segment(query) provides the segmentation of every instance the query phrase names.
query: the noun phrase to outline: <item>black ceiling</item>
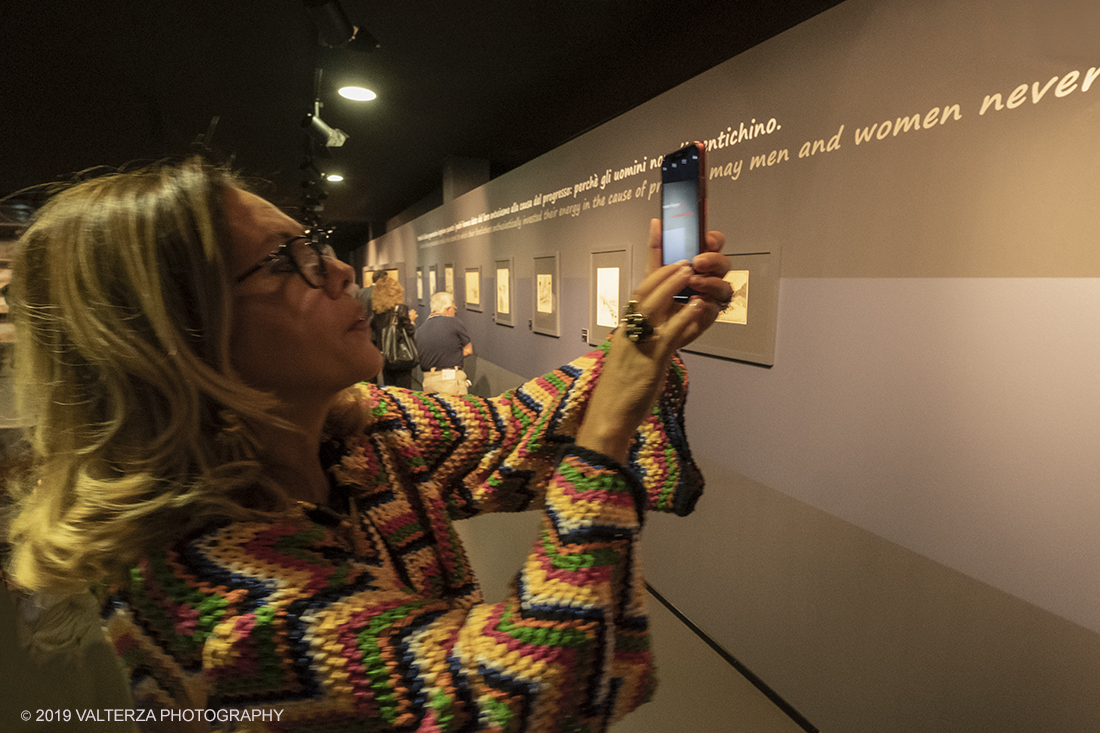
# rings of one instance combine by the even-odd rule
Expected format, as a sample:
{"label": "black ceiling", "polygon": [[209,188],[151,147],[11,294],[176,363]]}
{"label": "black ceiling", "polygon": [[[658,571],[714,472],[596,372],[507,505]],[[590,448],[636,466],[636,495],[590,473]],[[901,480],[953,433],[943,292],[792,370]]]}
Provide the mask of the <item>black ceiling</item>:
{"label": "black ceiling", "polygon": [[[839,2],[835,0],[716,0],[712,2],[637,0],[483,0],[455,2],[341,0],[348,17],[375,37],[381,46],[368,53],[322,46],[302,0],[93,0],[89,2],[9,2],[0,11],[3,101],[0,110],[0,196],[96,165],[114,166],[186,153],[218,118],[209,146],[244,172],[273,181],[269,196],[287,205],[298,203],[306,136],[299,123],[313,107],[316,68],[321,68],[322,119],[351,137],[318,166],[345,174],[344,183],[330,184],[323,217],[330,222],[384,222],[427,197],[439,197],[443,161],[449,156],[487,159],[495,177]],[[354,104],[335,95],[337,83],[359,80],[380,95],[375,101]]]}

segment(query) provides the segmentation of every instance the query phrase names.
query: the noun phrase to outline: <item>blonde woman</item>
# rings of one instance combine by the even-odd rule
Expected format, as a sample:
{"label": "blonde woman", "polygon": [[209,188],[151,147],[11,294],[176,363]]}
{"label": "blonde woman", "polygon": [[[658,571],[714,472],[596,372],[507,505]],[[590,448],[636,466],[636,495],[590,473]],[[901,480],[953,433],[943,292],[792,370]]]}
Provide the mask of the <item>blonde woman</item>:
{"label": "blonde woman", "polygon": [[[414,325],[417,314],[415,310],[410,310],[405,303],[403,287],[399,281],[390,277],[384,277],[373,285],[371,323],[372,339],[375,346],[382,350],[383,341],[382,336],[389,329],[401,329],[412,345],[416,343],[415,329]],[[408,389],[412,387],[412,371],[417,365],[416,359],[409,364],[395,364],[385,360],[382,371],[384,384]]]}
{"label": "blonde woman", "polygon": [[[53,196],[21,239],[12,296],[19,333],[15,375],[34,453],[30,473],[15,489],[10,519],[9,579],[31,597],[57,608],[57,627],[96,602],[131,683],[135,717],[146,729],[166,725],[281,730],[599,730],[649,698],[652,681],[637,543],[644,510],[689,512],[702,488],[681,429],[687,375],[673,353],[711,324],[729,293],[718,234],[694,265],[657,268],[639,285],[635,298],[655,332],[619,338],[568,366],[496,399],[429,395],[364,385],[382,367],[348,267],[322,241],[224,171],[193,161],[88,180]],[[481,511],[541,510],[544,524],[506,602],[485,604],[451,522]],[[705,295],[676,309],[671,296],[688,284]],[[651,226],[650,249],[659,250],[660,230]]]}

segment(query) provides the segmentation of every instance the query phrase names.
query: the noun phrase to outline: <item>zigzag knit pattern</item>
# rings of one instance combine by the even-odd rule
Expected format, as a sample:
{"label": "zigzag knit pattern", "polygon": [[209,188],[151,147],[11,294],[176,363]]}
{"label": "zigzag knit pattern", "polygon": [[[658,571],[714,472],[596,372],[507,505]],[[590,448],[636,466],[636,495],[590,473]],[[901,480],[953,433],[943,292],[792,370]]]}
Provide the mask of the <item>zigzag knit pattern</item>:
{"label": "zigzag knit pattern", "polygon": [[[682,363],[675,364],[660,402],[638,433],[628,467],[571,444],[607,347],[497,398],[453,397],[360,386],[361,405],[370,417],[366,430],[331,446],[334,488],[348,499],[346,513],[305,505],[275,523],[227,523],[140,563],[109,609],[107,629],[131,677],[136,704],[148,714],[179,721],[180,710],[202,709],[210,719],[253,731],[599,731],[648,699],[654,690],[642,576],[636,553],[643,509],[689,512],[703,485],[683,439],[682,411],[687,382]],[[506,601],[486,605],[451,520],[480,512],[536,509],[543,511],[542,527]]]}

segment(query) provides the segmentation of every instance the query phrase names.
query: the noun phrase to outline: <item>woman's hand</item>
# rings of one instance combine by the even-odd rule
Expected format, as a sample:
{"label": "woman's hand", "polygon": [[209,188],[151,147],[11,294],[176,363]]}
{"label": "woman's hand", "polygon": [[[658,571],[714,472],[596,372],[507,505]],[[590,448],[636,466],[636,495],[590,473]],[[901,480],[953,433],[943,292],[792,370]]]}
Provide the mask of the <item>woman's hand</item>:
{"label": "woman's hand", "polygon": [[[651,220],[649,240],[649,274],[633,293],[637,311],[645,315],[654,330],[652,336],[638,343],[631,342],[622,332],[617,334],[605,359],[602,372],[576,439],[577,445],[602,453],[621,462],[626,462],[630,443],[639,424],[649,413],[663,386],[673,353],[705,332],[732,296],[732,288],[722,279],[728,269],[728,261],[721,253],[725,238],[718,232],[708,232],[705,251],[694,259],[692,265],[684,263],[661,266],[661,220]],[[672,297],[688,286],[698,292],[686,305],[677,304]]]}
{"label": "woman's hand", "polygon": [[[689,335],[683,346],[694,340],[713,323],[717,316],[729,303],[732,297],[732,287],[723,279],[729,269],[729,259],[721,253],[725,243],[725,236],[719,231],[709,231],[706,235],[702,252],[690,262],[694,272],[687,285],[697,292],[704,303],[705,312],[709,317],[703,319],[698,330]],[[652,219],[650,223],[647,274],[652,274],[662,268],[662,228],[660,219]]]}

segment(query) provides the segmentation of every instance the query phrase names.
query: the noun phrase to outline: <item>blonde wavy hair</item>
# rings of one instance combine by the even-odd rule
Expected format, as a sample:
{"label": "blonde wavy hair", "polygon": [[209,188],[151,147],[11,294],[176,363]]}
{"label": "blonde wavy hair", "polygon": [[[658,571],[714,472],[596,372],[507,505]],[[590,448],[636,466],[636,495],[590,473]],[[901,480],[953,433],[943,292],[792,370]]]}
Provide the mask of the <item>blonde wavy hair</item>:
{"label": "blonde wavy hair", "polygon": [[78,594],[94,584],[113,581],[144,552],[214,522],[266,516],[285,507],[288,496],[263,476],[261,456],[250,425],[272,420],[273,398],[242,383],[230,365],[231,279],[223,198],[228,187],[245,187],[231,172],[193,160],[106,175],[72,185],[53,196],[38,212],[19,242],[10,297],[17,333],[14,366],[17,403],[32,451],[32,471],[8,489],[12,499],[8,529],[10,578],[25,590]]}
{"label": "blonde wavy hair", "polygon": [[392,309],[396,306],[404,303],[404,289],[399,281],[388,276],[374,283],[371,296],[372,310],[376,313],[383,313]]}

